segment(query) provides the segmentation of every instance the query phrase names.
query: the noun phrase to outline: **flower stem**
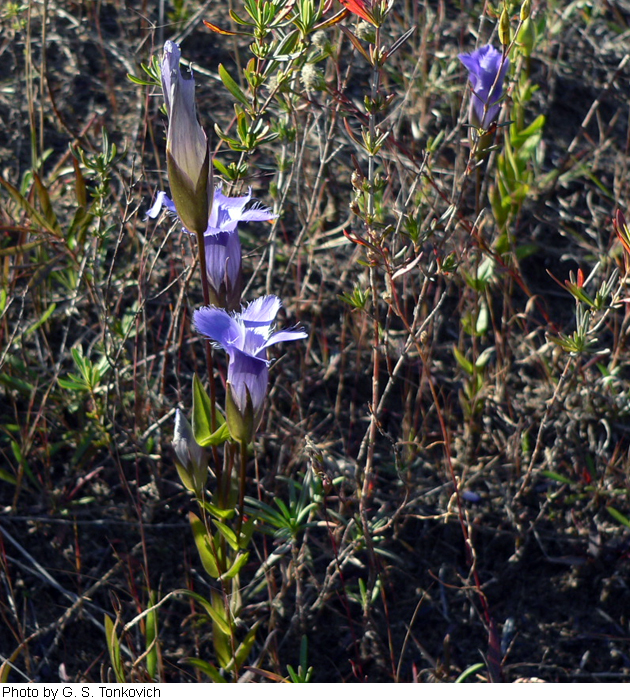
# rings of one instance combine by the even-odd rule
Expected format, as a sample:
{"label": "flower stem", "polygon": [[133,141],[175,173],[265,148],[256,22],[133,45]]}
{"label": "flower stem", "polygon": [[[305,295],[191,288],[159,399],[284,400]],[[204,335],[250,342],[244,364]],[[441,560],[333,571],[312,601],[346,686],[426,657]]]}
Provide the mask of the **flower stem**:
{"label": "flower stem", "polygon": [[244,440],[240,442],[240,466],[239,489],[239,508],[237,528],[237,538],[240,539],[244,515],[244,504],[245,488],[247,459],[247,444]]}
{"label": "flower stem", "polygon": [[[212,348],[210,340],[205,339],[205,351],[210,393],[211,413],[210,411],[211,432],[217,431],[216,411],[215,407],[216,403],[216,388],[214,378],[214,368],[213,363]],[[197,239],[198,255],[202,288],[202,293],[205,307],[210,305],[210,296],[206,264],[204,233],[196,232]],[[221,472],[222,468],[221,463],[216,446],[213,446],[212,450],[216,472],[217,482],[221,483]]]}

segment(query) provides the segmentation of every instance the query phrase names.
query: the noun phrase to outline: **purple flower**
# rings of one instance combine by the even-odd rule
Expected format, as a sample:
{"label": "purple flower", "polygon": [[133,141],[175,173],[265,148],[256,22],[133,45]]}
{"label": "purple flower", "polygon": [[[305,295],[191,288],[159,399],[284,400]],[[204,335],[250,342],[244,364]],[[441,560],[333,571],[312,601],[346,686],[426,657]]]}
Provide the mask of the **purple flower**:
{"label": "purple flower", "polygon": [[472,88],[473,94],[471,102],[470,117],[472,124],[477,127],[487,130],[499,114],[500,105],[496,103],[500,100],[503,90],[503,84],[509,65],[509,59],[503,57],[502,52],[496,49],[491,45],[487,45],[478,49],[471,54],[459,54],[459,59],[469,71],[469,78]]}
{"label": "purple flower", "polygon": [[181,51],[175,43],[167,41],[164,47],[164,52],[161,64],[161,76],[164,97],[169,120],[167,139],[167,161],[169,182],[177,212],[184,225],[190,230],[200,234],[205,229],[212,203],[212,176],[207,138],[197,118],[194,95],[195,85],[192,74],[183,77],[179,66]]}
{"label": "purple flower", "polygon": [[[222,186],[220,183],[215,190],[212,206],[204,236],[207,275],[213,304],[231,310],[239,309],[242,289],[241,246],[236,226],[241,222],[273,220],[275,216],[270,209],[256,204],[247,208],[252,199],[250,189],[247,195],[239,197],[228,197],[222,194]],[[164,205],[172,213],[178,213],[175,204],[164,192],[158,192],[155,202],[147,214],[150,218],[156,217]]]}
{"label": "purple flower", "polygon": [[[228,384],[228,426],[234,439],[249,441],[260,420],[268,385],[268,369],[267,348],[275,343],[306,338],[307,334],[302,329],[272,332],[274,320],[282,304],[278,297],[271,295],[256,300],[242,309],[240,313],[230,313],[215,307],[206,307],[194,312],[194,324],[198,332],[214,341],[225,350],[229,357],[227,380]],[[234,405],[238,413],[237,419],[230,415],[230,401]]]}
{"label": "purple flower", "polygon": [[251,200],[251,188],[246,196],[238,197],[227,197],[221,193],[221,184],[215,190],[214,201],[205,235],[206,270],[214,304],[232,310],[240,309],[242,286],[242,270],[241,245],[237,230],[238,223],[253,221],[269,221],[275,217],[269,208],[255,205],[246,209]]}

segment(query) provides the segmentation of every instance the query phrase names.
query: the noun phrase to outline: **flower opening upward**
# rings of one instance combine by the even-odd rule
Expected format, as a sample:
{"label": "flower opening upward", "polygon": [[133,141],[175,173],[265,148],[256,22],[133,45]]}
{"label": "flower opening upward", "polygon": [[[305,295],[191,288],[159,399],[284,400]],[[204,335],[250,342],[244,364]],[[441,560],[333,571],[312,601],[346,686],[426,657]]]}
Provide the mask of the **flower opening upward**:
{"label": "flower opening upward", "polygon": [[[222,194],[222,185],[219,184],[215,191],[204,236],[206,265],[209,288],[212,304],[230,310],[240,309],[242,286],[242,270],[241,247],[237,229],[238,224],[242,222],[263,221],[271,221],[276,217],[269,208],[256,205],[247,208],[252,200],[250,189],[247,195],[239,197],[228,197]],[[147,214],[150,218],[156,217],[163,206],[173,213],[179,213],[174,203],[164,192],[158,192],[155,202]]]}
{"label": "flower opening upward", "polygon": [[502,96],[504,79],[509,68],[509,59],[503,57],[502,52],[496,49],[491,45],[487,45],[478,49],[471,54],[459,54],[459,59],[469,71],[469,78],[473,93],[471,102],[470,115],[471,123],[476,127],[487,130],[498,116],[500,109],[498,102]]}
{"label": "flower opening upward", "polygon": [[307,334],[301,329],[273,332],[273,323],[282,303],[278,297],[271,295],[257,299],[238,313],[230,313],[215,307],[206,307],[194,312],[194,324],[198,332],[217,343],[229,356],[227,379],[227,414],[228,426],[234,439],[249,442],[260,420],[268,385],[268,369],[267,348],[276,343],[306,338]]}
{"label": "flower opening upward", "polygon": [[179,216],[186,228],[196,233],[202,233],[206,227],[212,202],[212,176],[207,138],[197,118],[195,103],[195,84],[192,74],[185,76],[181,73],[179,64],[181,52],[177,44],[166,41],[161,66],[161,74],[163,93],[169,120],[167,138],[167,162],[169,182],[174,202]]}

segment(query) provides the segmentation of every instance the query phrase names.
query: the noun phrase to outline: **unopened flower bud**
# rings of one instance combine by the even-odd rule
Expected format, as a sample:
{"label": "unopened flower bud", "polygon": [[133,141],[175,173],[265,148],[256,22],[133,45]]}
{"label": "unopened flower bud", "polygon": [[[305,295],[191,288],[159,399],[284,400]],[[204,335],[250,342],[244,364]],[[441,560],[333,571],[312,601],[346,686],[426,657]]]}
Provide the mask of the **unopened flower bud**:
{"label": "unopened flower bud", "polygon": [[176,458],[176,467],[181,480],[185,488],[197,494],[201,492],[205,486],[208,474],[207,465],[207,458],[204,448],[199,445],[195,439],[190,423],[178,408],[176,414],[173,442]]}
{"label": "unopened flower bud", "polygon": [[498,28],[500,42],[504,46],[509,46],[511,39],[510,22],[510,18],[506,7],[504,6],[503,10],[500,17],[499,24],[499,30]]}
{"label": "unopened flower bud", "polygon": [[534,47],[536,40],[536,32],[534,24],[531,18],[529,18],[522,22],[520,29],[517,36],[517,43],[523,52],[525,56],[530,56]]}
{"label": "unopened flower bud", "polygon": [[169,119],[167,139],[167,167],[172,196],[179,216],[185,227],[192,232],[203,234],[206,228],[213,197],[212,172],[207,138],[197,119],[194,95],[195,85],[192,75],[186,76],[182,75],[179,64],[181,51],[175,43],[167,41],[164,47],[164,53],[161,65],[161,75],[164,98]]}
{"label": "unopened flower bud", "polygon": [[520,20],[523,21],[527,20],[530,16],[531,12],[531,0],[524,0],[520,10]]}

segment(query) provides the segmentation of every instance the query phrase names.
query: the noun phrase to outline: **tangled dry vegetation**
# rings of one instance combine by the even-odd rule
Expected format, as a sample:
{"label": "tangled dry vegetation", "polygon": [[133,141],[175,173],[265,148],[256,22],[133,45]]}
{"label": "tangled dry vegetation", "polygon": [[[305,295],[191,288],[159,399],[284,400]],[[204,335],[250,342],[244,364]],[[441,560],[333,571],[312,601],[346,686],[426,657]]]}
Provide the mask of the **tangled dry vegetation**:
{"label": "tangled dry vegetation", "polygon": [[[630,553],[628,335],[623,251],[612,232],[614,211],[628,211],[629,6],[624,1],[533,1],[536,41],[530,57],[515,51],[503,116],[520,103],[525,127],[544,115],[541,134],[519,165],[523,188],[501,227],[492,198],[505,158],[503,125],[486,166],[470,170],[466,72],[456,56],[488,41],[498,46],[497,17],[488,3],[396,0],[382,33],[388,46],[416,27],[382,69],[380,94],[393,97],[379,117],[388,136],[375,164],[381,181],[375,212],[383,236],[375,253],[366,240],[358,202],[368,163],[359,139],[371,83],[364,56],[336,24],[309,41],[324,58],[289,75],[285,111],[271,98],[265,118],[275,138],[243,156],[212,136],[222,166],[246,164],[234,193],[251,186],[255,197],[281,215],[276,222],[242,227],[248,300],[272,291],[284,300],[283,325],[301,323],[310,336],[277,352],[266,410],[248,466],[248,494],[273,508],[279,498],[299,521],[281,528],[262,522],[241,577],[243,625],[260,624],[240,680],[266,681],[288,676],[287,665],[313,667],[313,681],[511,681],[626,680],[630,670]],[[192,373],[204,374],[203,346],[191,326],[191,312],[202,304],[192,239],[171,219],[144,220],[156,190],[165,188],[165,121],[159,89],[131,82],[171,38],[195,66],[200,121],[235,136],[234,97],[217,75],[220,63],[238,80],[251,57],[249,37],[212,33],[201,21],[236,30],[223,1],[31,0],[0,7],[0,193],[0,586],[2,676],[12,681],[114,678],[104,630],[105,614],[119,621],[123,673],[130,680],[198,681],[207,678],[189,659],[212,661],[212,628],[199,605],[169,593],[182,588],[210,594],[187,519],[191,498],[177,479],[171,444],[175,408],[190,409]],[[589,348],[572,352],[560,342],[576,332],[576,301],[563,281],[581,282],[590,297],[617,271],[618,303],[587,311]],[[155,667],[147,667],[148,619],[156,622]],[[141,611],[166,598],[155,615],[128,626]],[[279,86],[276,75],[260,91],[264,100]],[[350,14],[341,24],[358,33],[357,18]],[[516,28],[520,4],[507,4]]]}

